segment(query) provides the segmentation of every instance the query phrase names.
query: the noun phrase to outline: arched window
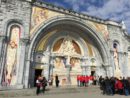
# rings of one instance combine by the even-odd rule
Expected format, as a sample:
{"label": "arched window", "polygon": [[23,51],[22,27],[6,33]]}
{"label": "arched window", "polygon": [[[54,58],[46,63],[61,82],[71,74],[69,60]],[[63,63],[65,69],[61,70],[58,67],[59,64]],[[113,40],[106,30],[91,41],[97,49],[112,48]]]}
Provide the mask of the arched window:
{"label": "arched window", "polygon": [[113,48],[117,48],[117,43],[113,43]]}
{"label": "arched window", "polygon": [[114,42],[113,40],[113,49],[119,50],[119,42],[115,40]]}

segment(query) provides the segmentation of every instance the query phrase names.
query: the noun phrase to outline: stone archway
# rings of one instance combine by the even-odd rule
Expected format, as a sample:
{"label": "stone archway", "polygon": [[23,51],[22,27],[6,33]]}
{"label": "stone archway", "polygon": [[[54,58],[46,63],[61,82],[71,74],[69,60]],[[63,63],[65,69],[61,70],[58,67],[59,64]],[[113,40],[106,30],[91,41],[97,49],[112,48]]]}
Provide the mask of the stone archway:
{"label": "stone archway", "polygon": [[38,28],[37,29],[35,32],[36,32],[34,36],[31,41],[30,47],[29,48],[28,57],[28,61],[26,63],[26,69],[25,73],[24,77],[25,75],[25,79],[24,83],[26,88],[28,87],[29,79],[29,71],[31,66],[30,65],[32,64],[33,60],[33,54],[37,43],[41,37],[41,36],[45,36],[47,32],[47,30],[48,30],[55,26],[60,25],[66,25],[66,24],[70,26],[74,26],[79,28],[80,29],[86,33],[84,34],[85,33],[80,34],[83,36],[81,37],[85,37],[82,35],[85,35],[93,39],[93,42],[98,49],[103,61],[102,63],[105,65],[109,65],[109,59],[110,55],[108,51],[107,50],[108,48],[106,44],[105,43],[104,39],[95,31],[94,30],[94,29],[89,27],[89,25],[80,20],[77,19],[77,20],[70,17],[60,17],[62,18],[57,18],[50,20],[45,24],[43,24]]}

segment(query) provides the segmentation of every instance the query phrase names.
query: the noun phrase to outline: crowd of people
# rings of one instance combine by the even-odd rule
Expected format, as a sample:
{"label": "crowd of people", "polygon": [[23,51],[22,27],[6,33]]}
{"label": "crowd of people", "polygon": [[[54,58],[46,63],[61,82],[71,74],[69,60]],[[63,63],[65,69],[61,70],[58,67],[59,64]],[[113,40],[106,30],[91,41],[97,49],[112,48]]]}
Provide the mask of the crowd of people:
{"label": "crowd of people", "polygon": [[89,75],[91,76],[83,75],[77,75],[77,85],[80,87],[85,86],[85,87],[92,84],[95,85],[98,83],[97,78],[93,76]]}
{"label": "crowd of people", "polygon": [[91,76],[77,75],[77,85],[80,87],[86,86],[85,87],[89,85],[100,85],[100,88],[103,92],[103,94],[110,95],[118,94],[122,95],[126,95],[126,96],[130,95],[130,77],[128,78],[120,77],[120,79],[115,77],[107,77],[107,75],[104,79],[102,76],[98,77],[100,76],[94,77],[96,76]]}
{"label": "crowd of people", "polygon": [[[126,96],[130,95],[130,78],[125,79],[124,77],[122,78],[121,76],[119,80],[119,78],[111,77],[110,78],[106,76],[104,79],[101,75],[100,78],[98,75],[97,77],[93,76],[89,75],[91,76],[79,75],[77,75],[77,86],[80,87],[84,87],[82,86],[86,87],[90,85],[100,85],[100,89],[101,89],[103,94],[110,95],[118,94],[122,95],[126,95]],[[36,81],[36,88],[37,86],[36,94],[38,95],[40,92],[41,90],[44,94],[45,90],[45,89],[47,85],[47,81],[45,77],[39,76]],[[56,75],[55,78],[55,84],[57,88],[59,86],[59,82],[58,75]],[[50,83],[49,81],[49,85],[51,84],[52,86],[52,80],[53,82],[52,78]]]}
{"label": "crowd of people", "polygon": [[130,78],[125,79],[124,77],[122,78],[121,76],[119,80],[119,78],[111,77],[110,78],[108,77],[102,78],[102,76],[100,76],[99,81],[100,87],[103,92],[103,94],[110,95],[118,94],[122,95],[126,95],[126,96],[130,95]]}

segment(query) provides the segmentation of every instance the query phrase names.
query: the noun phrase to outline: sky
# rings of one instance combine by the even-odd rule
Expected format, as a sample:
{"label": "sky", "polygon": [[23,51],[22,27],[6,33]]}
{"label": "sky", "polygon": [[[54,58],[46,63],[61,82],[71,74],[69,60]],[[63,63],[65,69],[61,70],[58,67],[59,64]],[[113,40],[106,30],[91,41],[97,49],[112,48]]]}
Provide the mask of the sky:
{"label": "sky", "polygon": [[124,21],[124,22],[126,26],[127,31],[130,35],[130,0],[42,0],[42,1],[53,4],[57,6],[59,6],[63,7],[67,9],[71,9],[75,11],[80,13],[84,13],[88,15],[99,17],[99,18],[111,20],[119,22]]}

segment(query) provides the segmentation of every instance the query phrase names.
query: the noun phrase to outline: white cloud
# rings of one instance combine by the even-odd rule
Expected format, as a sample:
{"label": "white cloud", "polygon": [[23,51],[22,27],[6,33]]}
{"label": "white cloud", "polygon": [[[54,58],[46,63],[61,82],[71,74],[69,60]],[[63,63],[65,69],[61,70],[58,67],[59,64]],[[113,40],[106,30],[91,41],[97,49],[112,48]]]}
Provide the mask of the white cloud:
{"label": "white cloud", "polygon": [[[90,6],[84,11],[82,12],[85,13],[86,13],[90,15],[97,16],[101,18],[115,20],[115,21],[119,21],[124,20],[124,21],[127,26],[127,28],[130,28],[130,0],[108,0],[102,7]],[[129,31],[130,33],[130,29],[128,29]]]}
{"label": "white cloud", "polygon": [[[72,7],[72,9],[79,12],[79,11],[83,13],[87,13],[89,15],[96,16],[100,18],[113,20],[115,21],[119,21],[124,20],[125,23],[128,29],[129,28],[130,28],[130,0],[63,0],[63,2]],[[55,2],[56,5],[65,6],[65,5],[59,2]],[[130,33],[130,29],[129,29],[129,33]]]}
{"label": "white cloud", "polygon": [[80,10],[80,7],[88,5],[89,4],[85,2],[89,0],[64,0],[64,2],[69,3],[67,4],[71,5],[73,10],[78,11]]}

